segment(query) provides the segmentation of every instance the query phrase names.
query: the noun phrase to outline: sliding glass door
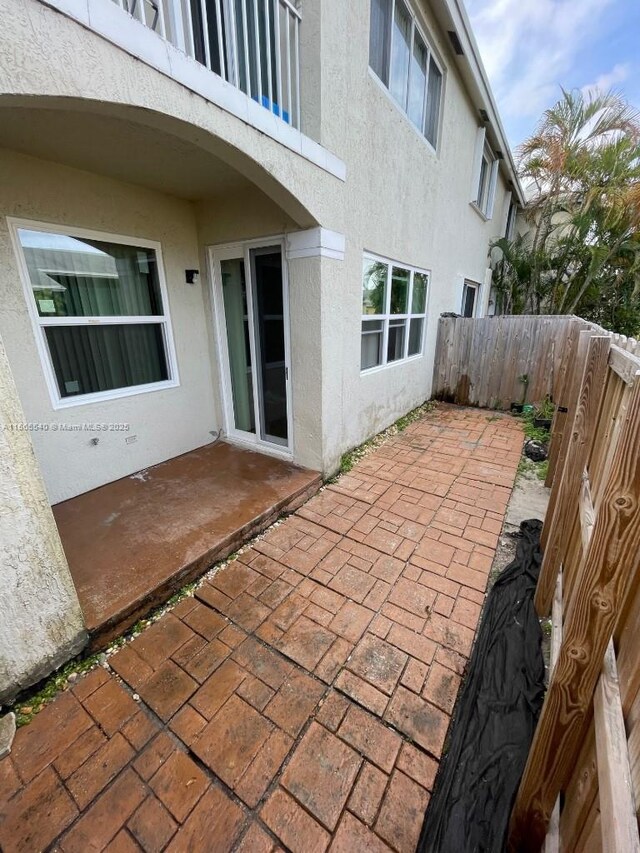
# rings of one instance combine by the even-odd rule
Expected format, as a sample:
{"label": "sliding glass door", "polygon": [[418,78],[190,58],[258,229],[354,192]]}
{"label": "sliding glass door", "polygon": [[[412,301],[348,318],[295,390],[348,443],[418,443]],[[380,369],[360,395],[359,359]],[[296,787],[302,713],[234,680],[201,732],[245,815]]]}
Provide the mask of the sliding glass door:
{"label": "sliding glass door", "polygon": [[282,270],[282,255],[279,247],[250,249],[252,269],[254,326],[259,374],[257,378],[259,406],[261,417],[261,439],[287,447],[288,443],[287,404],[287,382],[288,370],[286,354],[283,279]]}
{"label": "sliding glass door", "polygon": [[290,446],[289,366],[287,294],[281,244],[263,246],[251,245],[219,248],[212,251],[212,267],[214,271],[214,303],[222,352],[226,427],[228,435],[243,441],[288,450]]}
{"label": "sliding glass door", "polygon": [[233,425],[237,431],[256,434],[256,423],[253,394],[253,385],[252,352],[250,344],[250,329],[247,293],[247,281],[245,273],[245,263],[243,258],[221,260],[221,274],[229,368],[229,376],[232,393]]}

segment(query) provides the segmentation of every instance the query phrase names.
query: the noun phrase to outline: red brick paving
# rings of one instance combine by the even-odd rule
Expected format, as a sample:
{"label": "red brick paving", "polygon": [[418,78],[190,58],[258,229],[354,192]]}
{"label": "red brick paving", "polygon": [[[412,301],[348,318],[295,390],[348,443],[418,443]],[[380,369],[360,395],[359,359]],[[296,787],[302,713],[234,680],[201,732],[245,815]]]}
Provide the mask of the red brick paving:
{"label": "red brick paving", "polygon": [[481,610],[488,575],[521,450],[522,432],[510,417],[489,418],[481,411],[442,406],[362,459],[356,467],[251,546],[110,659],[111,672],[99,667],[66,691],[17,734],[12,754],[0,762],[0,848],[6,853],[52,849],[64,851],[278,851],[413,851],[434,781],[455,700]]}

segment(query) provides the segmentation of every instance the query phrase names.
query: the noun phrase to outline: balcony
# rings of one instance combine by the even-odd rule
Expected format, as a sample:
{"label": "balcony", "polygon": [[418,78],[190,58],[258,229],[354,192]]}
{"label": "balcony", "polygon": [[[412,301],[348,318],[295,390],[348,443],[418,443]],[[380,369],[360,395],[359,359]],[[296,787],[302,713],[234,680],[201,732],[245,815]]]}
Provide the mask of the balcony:
{"label": "balcony", "polygon": [[[12,16],[20,40],[22,32],[31,32],[29,47],[23,46],[34,65],[40,65],[43,78],[28,95],[49,94],[51,80],[56,79],[55,94],[87,100],[87,105],[117,104],[162,115],[199,128],[234,149],[243,151],[262,167],[268,161],[270,170],[283,167],[288,181],[291,171],[279,150],[265,158],[265,136],[342,182],[346,180],[346,164],[341,158],[305,133],[304,91],[318,99],[317,66],[309,68],[300,54],[311,31],[305,37],[297,0],[9,0],[21,14]],[[86,52],[92,58],[91,67],[66,61],[68,43],[86,39]],[[207,104],[178,93],[171,80],[243,123],[242,127],[209,110]],[[15,65],[15,92],[24,93],[26,76]],[[54,74],[43,66],[43,57],[52,55],[61,67]],[[121,50],[121,57],[91,39],[90,32]],[[41,5],[60,13],[60,18],[34,12]],[[1,33],[2,46],[11,44],[13,38],[6,27]],[[149,77],[148,67],[169,79],[165,82]],[[82,32],[70,30],[65,19],[81,24]],[[37,28],[30,19],[31,9],[37,16]],[[142,62],[132,64],[126,55]],[[84,49],[77,52],[76,60],[85,53]]]}
{"label": "balcony", "polygon": [[126,13],[181,51],[244,93],[292,127],[300,129],[299,27],[301,14],[289,0],[110,0]]}

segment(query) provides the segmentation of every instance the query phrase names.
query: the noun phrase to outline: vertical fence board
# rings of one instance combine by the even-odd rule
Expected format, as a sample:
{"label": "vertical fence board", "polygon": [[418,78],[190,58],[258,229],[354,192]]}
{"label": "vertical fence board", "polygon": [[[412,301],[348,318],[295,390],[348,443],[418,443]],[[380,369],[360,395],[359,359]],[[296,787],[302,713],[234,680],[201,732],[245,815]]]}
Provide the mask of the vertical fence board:
{"label": "vertical fence board", "polygon": [[567,328],[575,321],[573,317],[519,316],[474,318],[444,318],[439,319],[432,397],[464,405],[509,409],[510,403],[521,401],[524,387],[519,380],[523,374],[528,374],[527,402],[542,402],[546,396],[554,396],[556,381],[560,371]]}
{"label": "vertical fence board", "polygon": [[585,739],[571,779],[567,786],[564,799],[564,805],[560,817],[560,846],[563,853],[580,853],[579,840],[581,832],[587,821],[588,816],[593,809],[597,807],[597,796],[598,790],[595,742],[595,733],[592,725]]}
{"label": "vertical fence board", "polygon": [[603,671],[598,683],[594,697],[594,716],[598,765],[599,795],[602,823],[602,843],[605,850],[639,853],[640,845],[631,780],[631,776],[613,642],[610,640],[604,660]]}
{"label": "vertical fence board", "polygon": [[[509,849],[518,853],[541,849],[563,853],[618,850],[640,851],[636,816],[640,811],[640,465],[640,344],[576,317],[444,318],[440,319],[432,396],[462,404],[502,409],[523,398],[522,374],[528,374],[527,402],[541,402],[548,394],[557,406],[553,422],[547,483],[553,488],[542,536],[544,557],[536,603],[547,613],[557,576],[554,610],[554,646],[562,642],[511,818]],[[561,598],[564,621],[558,616]]]}
{"label": "vertical fence board", "polygon": [[[550,659],[549,672],[551,676],[556,665],[562,641],[563,585],[562,571],[558,571],[554,595],[552,612],[553,618],[550,651]],[[545,841],[544,853],[560,853],[561,848],[560,841],[560,816],[561,806],[560,797],[558,797],[552,813],[548,831]]]}
{"label": "vertical fence board", "polygon": [[566,457],[566,463],[553,483],[547,514],[549,532],[546,543],[535,599],[538,613],[543,616],[549,613],[558,570],[563,558],[567,542],[568,528],[577,509],[583,471],[589,455],[595,432],[596,420],[609,367],[610,337],[589,337],[591,332],[581,332],[575,371],[575,397],[573,423],[565,432],[564,446],[560,456],[560,462]]}
{"label": "vertical fence board", "polygon": [[556,392],[554,396],[554,401],[557,406],[554,416],[552,428],[552,437],[549,455],[548,473],[546,481],[547,486],[551,486],[557,465],[558,458],[562,444],[568,409],[568,397],[572,375],[572,371],[575,364],[579,332],[582,328],[581,321],[573,318],[569,323],[565,342],[563,347]]}
{"label": "vertical fence board", "polygon": [[624,714],[632,729],[640,719],[640,680],[639,647],[638,639],[640,635],[640,588],[639,586],[629,598],[629,604],[619,619],[614,636],[615,643],[618,650],[616,663],[621,686],[621,696]]}
{"label": "vertical fence board", "polygon": [[[638,720],[640,713],[640,708],[636,707],[640,702],[636,701],[633,707],[635,713],[631,724],[628,741],[629,756],[632,787],[634,794],[636,814],[640,813],[640,724]],[[627,729],[630,725],[627,721]]]}
{"label": "vertical fence board", "polygon": [[551,680],[512,815],[510,845],[513,850],[538,851],[544,839],[549,819],[557,796],[566,785],[576,764],[605,652],[615,626],[616,618],[637,575],[640,556],[640,384],[636,383],[616,446],[587,552],[575,583],[575,592],[566,608],[561,652]]}

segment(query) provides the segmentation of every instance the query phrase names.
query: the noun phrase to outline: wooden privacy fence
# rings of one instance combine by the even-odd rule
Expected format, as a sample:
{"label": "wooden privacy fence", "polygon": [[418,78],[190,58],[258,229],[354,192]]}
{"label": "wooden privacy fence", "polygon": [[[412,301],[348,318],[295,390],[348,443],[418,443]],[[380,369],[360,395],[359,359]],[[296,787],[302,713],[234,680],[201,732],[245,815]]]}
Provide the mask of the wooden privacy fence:
{"label": "wooden privacy fence", "polygon": [[439,321],[432,390],[432,397],[459,404],[499,409],[509,409],[511,402],[521,402],[525,386],[520,378],[527,375],[526,402],[541,402],[547,395],[553,397],[558,385],[565,347],[570,335],[590,325],[573,316],[501,316],[475,319],[441,317]]}
{"label": "wooden privacy fence", "polygon": [[510,849],[514,851],[590,851],[640,852],[637,817],[640,807],[640,366],[637,343],[609,333],[582,320],[562,318],[558,324],[565,329],[566,339],[552,384],[556,404],[549,467],[550,501],[542,535],[544,554],[535,600],[540,616],[553,612],[550,682],[511,818]]}

